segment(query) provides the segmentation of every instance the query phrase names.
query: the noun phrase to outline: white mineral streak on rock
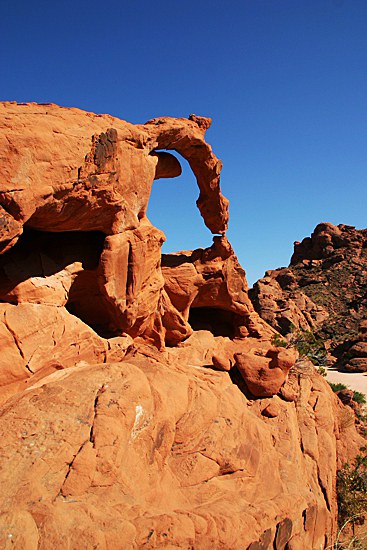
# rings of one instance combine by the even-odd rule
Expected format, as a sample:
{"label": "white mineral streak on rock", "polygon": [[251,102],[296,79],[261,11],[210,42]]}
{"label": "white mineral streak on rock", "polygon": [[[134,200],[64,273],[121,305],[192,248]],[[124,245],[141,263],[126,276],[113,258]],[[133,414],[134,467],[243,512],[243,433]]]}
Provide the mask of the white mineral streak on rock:
{"label": "white mineral streak on rock", "polygon": [[143,425],[139,427],[143,418],[144,411],[141,405],[136,405],[135,410],[136,408],[136,413],[135,420],[130,439],[130,442],[136,438],[138,434],[144,427],[144,425]]}

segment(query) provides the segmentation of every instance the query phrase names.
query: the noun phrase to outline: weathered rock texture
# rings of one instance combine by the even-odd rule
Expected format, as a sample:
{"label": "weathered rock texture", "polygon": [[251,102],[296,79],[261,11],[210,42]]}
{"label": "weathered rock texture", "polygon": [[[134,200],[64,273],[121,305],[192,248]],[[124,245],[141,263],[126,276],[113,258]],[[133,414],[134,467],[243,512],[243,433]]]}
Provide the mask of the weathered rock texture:
{"label": "weathered rock texture", "polygon": [[204,140],[204,134],[212,121],[191,115],[190,120],[169,118],[153,119],[143,125],[135,126],[107,115],[97,115],[74,109],[64,109],[52,104],[46,105],[1,103],[1,159],[0,184],[3,219],[1,238],[4,247],[11,246],[21,233],[23,226],[44,231],[99,230],[109,235],[136,228],[145,216],[153,178],[178,176],[180,172],[177,161],[167,153],[161,154],[158,149],[176,150],[188,161],[197,179],[200,195],[197,203],[206,224],[212,232],[222,234],[226,230],[228,222],[228,201],[220,194],[219,181],[221,164]]}
{"label": "weathered rock texture", "polygon": [[[170,154],[156,149],[174,149],[187,159],[197,179],[200,193],[197,203],[206,224],[213,233],[224,234],[228,223],[228,201],[220,194],[219,179],[221,164],[204,140],[204,134],[211,120],[193,116],[191,120],[162,118],[152,120],[141,126],[135,126],[106,115],[96,115],[75,109],[64,109],[54,106],[1,104],[0,163],[0,203],[2,211],[0,238],[3,252],[12,247],[24,232],[24,239],[20,239],[18,256],[29,247],[29,230],[48,232],[92,231],[101,233],[102,237],[96,234],[97,248],[103,246],[92,274],[81,273],[81,266],[65,265],[67,273],[55,277],[52,262],[56,250],[40,250],[48,262],[47,267],[39,266],[43,273],[31,273],[37,276],[53,276],[48,285],[58,305],[65,299],[64,285],[82,287],[80,279],[88,276],[92,278],[98,300],[98,318],[107,317],[114,329],[127,332],[134,336],[149,332],[153,339],[165,340],[161,317],[157,312],[164,282],[159,270],[160,248],[165,236],[150,224],[146,217],[146,210],[153,180],[162,177],[174,177],[180,174],[179,162]],[[27,301],[29,294],[33,293],[32,300],[44,300],[35,291],[36,282],[30,283],[28,273],[28,282],[20,288],[11,288],[12,302]],[[14,271],[5,267],[5,276],[9,286],[15,286]],[[73,297],[71,307],[77,307],[78,300]],[[69,245],[60,239],[58,245],[62,247]],[[81,261],[74,250],[74,261]],[[23,276],[15,269],[15,277]]]}
{"label": "weathered rock texture", "polygon": [[[290,324],[305,330],[312,330],[325,340],[331,348],[336,350],[338,356],[358,340],[359,325],[367,316],[367,229],[357,230],[353,227],[344,225],[334,226],[329,223],[320,223],[315,229],[311,236],[295,243],[294,252],[289,267],[266,272],[265,277],[257,282],[249,293],[257,312],[272,326],[283,334],[288,333]],[[351,353],[357,357],[357,349],[353,349]]]}
{"label": "weathered rock texture", "polygon": [[[145,216],[153,179],[178,176],[181,170],[178,160],[170,154],[157,149],[174,149],[187,159],[197,179],[200,194],[197,203],[206,224],[213,233],[224,234],[228,224],[228,201],[220,194],[219,179],[221,164],[204,140],[204,134],[211,121],[194,115],[189,120],[164,118],[152,120],[141,126],[135,126],[106,115],[96,115],[75,109],[63,109],[54,105],[21,105],[5,103],[0,105],[0,206],[2,210],[0,240],[3,251],[12,250],[2,261],[2,300],[14,303],[47,303],[58,307],[64,306],[103,333],[123,331],[133,336],[144,335],[160,345],[164,344],[166,328],[163,320],[166,316],[166,306],[172,310],[162,292],[164,282],[160,268],[161,246],[165,239],[164,234],[152,226]],[[181,330],[182,320],[177,316],[177,331]],[[82,296],[87,283],[90,296]],[[50,238],[49,233],[59,233],[56,238]],[[173,328],[171,314],[169,330]],[[74,231],[79,234],[74,242]],[[88,232],[83,238],[79,232]]]}
{"label": "weathered rock texture", "polygon": [[83,366],[54,372],[9,401],[1,410],[1,451],[2,455],[0,537],[2,547],[11,542],[18,549],[85,548],[257,548],[256,542],[265,539],[276,548],[324,548],[330,543],[335,526],[335,481],[338,449],[356,450],[358,439],[352,426],[339,429],[344,407],[328,388],[326,383],[308,367],[293,370],[287,383],[294,395],[293,402],[278,396],[256,400],[246,397],[226,372],[219,372],[205,367],[165,361],[161,353],[147,348],[129,354],[122,362]]}
{"label": "weathered rock texture", "polygon": [[303,293],[299,288],[295,277],[290,269],[282,268],[278,270],[268,271],[264,277],[256,282],[249,293],[255,308],[262,318],[280,333],[284,335],[288,333],[292,325],[303,330],[317,330],[321,325],[323,321],[329,317],[329,314],[323,306],[315,304],[307,294]]}
{"label": "weathered rock texture", "polygon": [[[244,271],[239,264],[232,248],[225,237],[214,237],[213,244],[210,248],[172,254],[162,256],[162,271],[165,282],[164,290],[175,309],[181,316],[187,327],[186,337],[191,334],[192,328],[208,330],[217,336],[227,336],[241,338],[249,336],[271,338],[272,333],[262,319],[256,314],[248,297],[248,288]],[[176,343],[184,338],[179,333],[176,337],[170,332],[169,344]]]}
{"label": "weathered rock texture", "polygon": [[355,340],[348,343],[353,345],[349,345],[347,350],[342,357],[344,369],[349,372],[367,372],[367,321],[363,319],[359,324],[359,330]]}
{"label": "weathered rock texture", "polygon": [[[0,261],[0,299],[9,305],[4,306],[4,343],[18,359],[7,371],[7,383],[14,384],[34,373],[33,361],[24,349],[24,341],[7,324],[5,311],[12,311],[10,304],[22,306],[29,331],[32,326],[31,317],[36,305],[48,306],[49,325],[61,326],[69,312],[88,324],[103,338],[126,334],[134,338],[142,337],[162,349],[165,344],[174,345],[188,337],[205,316],[217,317],[217,330],[239,337],[250,335],[267,338],[272,332],[256,314],[248,297],[245,276],[224,234],[228,223],[228,201],[220,194],[219,179],[221,165],[203,139],[211,120],[193,115],[188,119],[155,119],[141,126],[135,126],[106,115],[96,115],[75,109],[63,109],[56,106],[1,104],[0,203],[5,212],[0,241],[4,244]],[[218,233],[211,248],[175,258],[161,269],[161,246],[165,239],[163,233],[151,225],[145,214],[153,179],[179,176],[181,168],[178,160],[169,153],[156,149],[174,149],[187,159],[196,176],[200,191],[198,206],[210,231]],[[50,348],[45,344],[44,361],[36,365],[40,371],[49,359]],[[81,359],[78,353],[73,358],[77,364]],[[8,228],[18,227],[16,234]]]}
{"label": "weathered rock texture", "polygon": [[[335,479],[338,462],[355,455],[362,440],[351,423],[341,421],[350,408],[344,407],[310,365],[297,363],[295,353],[271,346],[272,328],[257,315],[249,299],[245,274],[225,236],[228,219],[228,202],[219,191],[220,164],[203,138],[211,120],[191,115],[189,120],[160,118],[137,127],[111,117],[47,105],[0,104],[0,200],[1,210],[0,302],[0,454],[0,547],[24,550],[74,549],[231,548],[322,549],[332,542],[336,527]],[[160,257],[164,234],[151,225],[145,214],[153,179],[180,175],[179,160],[161,149],[175,150],[187,159],[197,179],[200,193],[197,203],[206,225],[215,235],[212,247]]]}

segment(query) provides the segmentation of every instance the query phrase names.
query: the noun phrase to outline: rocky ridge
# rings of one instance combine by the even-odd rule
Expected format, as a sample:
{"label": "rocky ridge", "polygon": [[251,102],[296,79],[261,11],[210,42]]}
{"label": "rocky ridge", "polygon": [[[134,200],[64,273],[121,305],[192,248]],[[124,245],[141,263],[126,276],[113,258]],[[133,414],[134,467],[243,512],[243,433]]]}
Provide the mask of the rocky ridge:
{"label": "rocky ridge", "polygon": [[[224,234],[228,224],[228,202],[220,192],[219,180],[221,164],[203,138],[211,119],[190,115],[189,119],[158,118],[137,127],[112,117],[49,105],[0,103],[0,243],[1,356],[0,367],[1,494],[0,544],[24,550],[141,548],[304,549],[324,548],[332,543],[336,530],[335,472],[342,462],[355,455],[363,441],[352,423],[345,420],[348,410],[308,362],[297,361],[295,352],[271,346],[274,329],[257,314],[249,298],[245,274]],[[145,212],[154,179],[180,176],[180,162],[166,150],[174,150],[187,159],[197,179],[200,194],[197,203],[206,225],[215,236],[211,248],[161,256],[164,234],[150,224]]]}
{"label": "rocky ridge", "polygon": [[322,223],[317,225],[312,235],[294,244],[294,250],[289,267],[266,272],[265,276],[256,283],[249,293],[255,308],[262,318],[284,335],[288,333],[291,324],[303,330],[311,330],[325,341],[327,347],[342,364],[351,370],[358,370],[357,364],[364,370],[366,353],[364,349],[364,324],[367,317],[367,229],[357,230],[353,227],[342,224],[335,226],[329,223]]}

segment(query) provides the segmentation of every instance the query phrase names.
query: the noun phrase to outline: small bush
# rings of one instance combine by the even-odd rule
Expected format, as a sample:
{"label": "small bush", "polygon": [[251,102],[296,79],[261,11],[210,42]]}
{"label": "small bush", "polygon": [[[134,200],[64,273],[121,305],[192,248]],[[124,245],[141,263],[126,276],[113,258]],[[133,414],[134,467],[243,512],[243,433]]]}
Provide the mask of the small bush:
{"label": "small bush", "polygon": [[365,405],[366,403],[366,397],[363,393],[356,391],[354,391],[353,400],[357,403],[361,405]]}
{"label": "small bush", "polygon": [[326,368],[322,367],[324,366],[319,365],[318,367],[318,371],[321,376],[325,377],[327,376],[327,372]]}
{"label": "small bush", "polygon": [[283,340],[278,333],[274,334],[271,340],[272,345],[279,347],[287,347],[285,348],[293,347],[298,351],[301,358],[304,357],[308,358],[314,365],[318,365],[322,375],[326,375],[326,370],[320,368],[325,362],[327,354],[323,341],[320,339],[316,338],[312,331],[304,331],[291,324],[290,327],[290,336],[287,337],[288,341]]}
{"label": "small bush", "polygon": [[290,342],[298,351],[301,357],[306,357],[315,365],[322,366],[325,362],[327,354],[323,341],[315,336],[312,331],[303,331],[291,325],[291,335]]}
{"label": "small bush", "polygon": [[344,528],[346,524],[351,523],[354,538],[355,536],[355,525],[363,524],[367,511],[367,446],[361,448],[362,454],[357,456],[353,465],[351,466],[347,463],[343,465],[342,469],[338,471],[337,480],[338,520],[340,528]]}
{"label": "small bush", "polygon": [[349,388],[347,386],[341,383],[333,383],[328,381],[329,384],[333,391],[333,392],[337,393],[336,392]]}
{"label": "small bush", "polygon": [[287,347],[287,342],[282,339],[278,333],[277,333],[272,336],[271,343],[274,347]]}

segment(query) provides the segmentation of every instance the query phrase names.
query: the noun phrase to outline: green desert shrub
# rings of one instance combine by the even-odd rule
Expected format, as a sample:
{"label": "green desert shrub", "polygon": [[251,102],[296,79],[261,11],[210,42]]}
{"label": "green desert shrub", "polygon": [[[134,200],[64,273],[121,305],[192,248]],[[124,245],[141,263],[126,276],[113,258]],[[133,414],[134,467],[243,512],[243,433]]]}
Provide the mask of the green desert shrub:
{"label": "green desert shrub", "polygon": [[288,347],[287,344],[287,342],[281,338],[281,336],[277,333],[273,335],[271,341],[272,345],[276,347]]}
{"label": "green desert shrub", "polygon": [[322,366],[325,362],[327,354],[323,341],[315,336],[312,331],[304,331],[296,327],[292,324],[290,327],[290,335],[288,336],[287,341],[281,338],[279,334],[274,334],[271,341],[274,346],[281,347],[294,347],[299,352],[300,358],[308,358],[313,364],[318,366],[321,374],[326,376],[326,371]]}
{"label": "green desert shrub", "polygon": [[337,480],[338,520],[340,529],[343,530],[347,525],[351,526],[352,533],[351,540],[351,545],[347,548],[367,548],[367,540],[364,536],[362,541],[360,532],[356,532],[356,526],[363,524],[367,515],[367,446],[360,448],[361,454],[357,456],[353,465],[347,463],[343,465],[342,469],[338,471]]}
{"label": "green desert shrub", "polygon": [[359,404],[361,405],[365,405],[366,403],[366,396],[362,393],[358,391],[354,391],[353,400]]}
{"label": "green desert shrub", "polygon": [[301,357],[306,357],[315,365],[323,365],[325,362],[327,354],[324,343],[321,339],[317,338],[312,331],[303,331],[300,329],[298,329],[292,325],[291,328],[291,336],[290,340],[292,344],[298,351]]}
{"label": "green desert shrub", "polygon": [[333,383],[328,381],[329,384],[331,388],[335,393],[342,390],[347,389],[349,387],[341,383]]}

